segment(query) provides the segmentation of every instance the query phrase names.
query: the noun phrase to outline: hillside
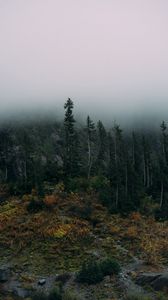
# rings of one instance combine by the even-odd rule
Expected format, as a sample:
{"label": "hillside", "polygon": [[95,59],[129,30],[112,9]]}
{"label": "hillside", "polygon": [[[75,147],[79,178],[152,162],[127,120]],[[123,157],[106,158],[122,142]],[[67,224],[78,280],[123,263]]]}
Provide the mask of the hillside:
{"label": "hillside", "polygon": [[[133,290],[135,295],[134,283],[140,274],[147,273],[164,272],[168,263],[168,226],[167,222],[156,222],[152,216],[144,216],[137,212],[133,212],[127,216],[123,217],[118,214],[111,214],[106,207],[102,206],[95,192],[91,191],[87,193],[65,193],[63,183],[52,187],[52,192],[46,194],[43,198],[39,199],[35,190],[30,194],[25,195],[21,198],[15,197],[9,199],[0,206],[0,279],[2,275],[2,266],[7,268],[11,275],[7,279],[3,284],[1,281],[1,299],[15,299],[13,294],[24,295],[22,296],[31,295],[37,290],[44,290],[46,294],[61,282],[64,289],[73,290],[80,299],[110,299],[126,299],[126,294]],[[121,270],[118,275],[105,276],[99,283],[90,285],[76,282],[75,275],[81,268],[82,264],[91,260],[101,261],[106,258],[111,258],[120,264]],[[162,295],[151,288],[149,283],[145,289],[146,293],[150,295],[151,299],[168,299],[168,295],[163,296],[166,288],[161,288]],[[37,284],[40,279],[46,279],[44,285]],[[138,289],[135,293],[139,293]]]}

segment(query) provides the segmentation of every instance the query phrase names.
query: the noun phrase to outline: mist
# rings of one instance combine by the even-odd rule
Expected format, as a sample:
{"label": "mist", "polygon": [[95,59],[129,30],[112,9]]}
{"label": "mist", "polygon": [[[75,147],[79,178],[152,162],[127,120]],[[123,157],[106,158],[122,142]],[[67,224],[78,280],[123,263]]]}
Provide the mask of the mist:
{"label": "mist", "polygon": [[48,116],[54,114],[63,117],[63,104],[69,96],[75,103],[75,112],[78,118],[82,120],[88,114],[107,123],[117,120],[122,123],[130,124],[137,121],[142,122],[146,121],[158,122],[162,119],[167,119],[168,101],[168,37],[167,33],[168,23],[168,2],[164,0],[107,0],[103,1],[97,0],[87,1],[77,0],[34,0],[24,1],[20,0],[6,1],[0,0],[0,119],[16,117],[31,116],[39,114]]}

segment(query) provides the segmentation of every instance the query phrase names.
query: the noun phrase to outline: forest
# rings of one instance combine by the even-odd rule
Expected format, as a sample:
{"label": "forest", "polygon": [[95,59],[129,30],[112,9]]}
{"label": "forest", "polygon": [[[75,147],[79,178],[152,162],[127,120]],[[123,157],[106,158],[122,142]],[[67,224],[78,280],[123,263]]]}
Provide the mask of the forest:
{"label": "forest", "polygon": [[35,119],[31,122],[11,121],[1,123],[0,132],[0,299],[5,300],[121,300],[167,300],[168,273],[167,275],[168,256],[168,131],[166,122],[162,121],[158,130],[149,128],[137,129],[136,127],[131,130],[121,128],[119,124],[112,121],[112,127],[105,128],[102,121],[94,122],[90,116],[86,116],[86,123],[82,124],[75,118],[73,101],[69,97],[64,106],[64,120],[58,122],[52,119]]}
{"label": "forest", "polygon": [[162,121],[158,131],[146,128],[136,131],[136,128],[125,132],[117,123],[112,121],[112,127],[107,129],[100,120],[96,123],[93,122],[90,116],[86,116],[86,124],[81,125],[76,121],[73,111],[75,105],[69,97],[64,106],[65,113],[64,120],[61,122],[46,120],[41,121],[35,120],[29,123],[7,122],[1,125],[0,132],[0,171],[1,193],[0,201],[2,201],[7,193],[11,195],[22,195],[26,193],[30,193],[32,189],[36,190],[39,196],[44,196],[46,186],[56,184],[62,182],[67,191],[76,192],[82,192],[93,188],[98,194],[101,202],[108,207],[111,212],[120,212],[124,213],[137,210],[145,210],[145,206],[151,206],[155,207],[156,217],[165,219],[168,214],[168,134],[166,122]]}

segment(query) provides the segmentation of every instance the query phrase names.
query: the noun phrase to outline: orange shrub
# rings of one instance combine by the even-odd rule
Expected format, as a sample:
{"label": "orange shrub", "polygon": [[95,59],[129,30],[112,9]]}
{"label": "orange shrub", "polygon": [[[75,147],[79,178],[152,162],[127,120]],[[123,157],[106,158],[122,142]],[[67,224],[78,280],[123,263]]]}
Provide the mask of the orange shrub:
{"label": "orange shrub", "polygon": [[130,219],[134,222],[136,222],[134,223],[138,222],[142,220],[142,217],[140,213],[138,212],[134,212],[130,215]]}
{"label": "orange shrub", "polygon": [[137,227],[135,226],[129,226],[126,231],[124,235],[126,238],[130,239],[134,239],[138,238],[138,236]]}
{"label": "orange shrub", "polygon": [[57,197],[53,195],[46,195],[44,199],[44,201],[45,205],[49,208],[52,207],[57,203],[58,197]]}

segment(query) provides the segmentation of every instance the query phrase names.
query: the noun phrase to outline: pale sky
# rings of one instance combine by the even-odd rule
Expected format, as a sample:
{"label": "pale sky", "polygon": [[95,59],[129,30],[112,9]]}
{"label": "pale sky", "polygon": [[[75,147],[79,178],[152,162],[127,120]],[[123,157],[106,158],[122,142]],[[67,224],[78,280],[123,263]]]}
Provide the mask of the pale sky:
{"label": "pale sky", "polygon": [[162,0],[0,0],[0,110],[4,112],[10,110],[19,110],[25,107],[50,107],[53,102],[59,106],[69,97],[73,99],[80,110],[87,108],[88,110],[95,105],[102,113],[131,111],[133,113],[138,110],[150,108],[155,112],[159,111],[165,104],[168,110],[168,0]]}

